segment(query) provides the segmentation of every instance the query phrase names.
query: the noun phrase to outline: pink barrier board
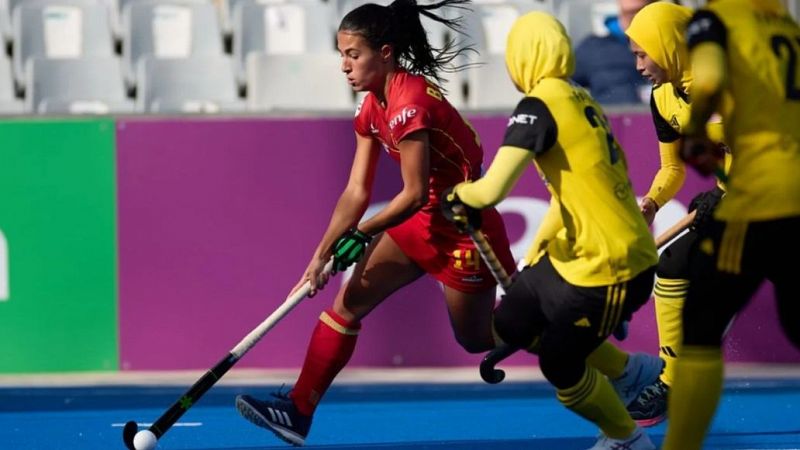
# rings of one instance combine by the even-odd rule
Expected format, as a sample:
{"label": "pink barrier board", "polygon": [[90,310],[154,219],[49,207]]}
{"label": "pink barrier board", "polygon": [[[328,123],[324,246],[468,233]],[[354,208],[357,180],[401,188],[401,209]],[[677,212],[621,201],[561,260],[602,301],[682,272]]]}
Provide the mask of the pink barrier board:
{"label": "pink barrier board", "polygon": [[[298,280],[326,226],[335,203],[346,181],[354,148],[354,136],[349,118],[312,120],[278,119],[185,119],[172,121],[122,120],[118,123],[120,360],[122,370],[204,369],[213,364],[281,303]],[[351,366],[443,366],[476,365],[482,355],[469,355],[457,345],[451,331],[440,287],[427,277],[392,296],[366,320]],[[340,274],[319,296],[304,301],[271,331],[236,367],[300,367],[311,331],[321,310],[329,306],[342,278]],[[771,291],[764,288],[738,320],[725,348],[730,360],[797,363],[800,358],[780,332]],[[644,195],[658,166],[658,153],[651,119],[646,115],[619,115],[611,118],[615,133],[626,152],[636,193]],[[515,256],[522,256],[547,205],[548,196],[540,180],[530,170],[499,209],[503,212]],[[710,188],[714,183],[690,174],[677,201],[663,207],[653,233],[665,230],[683,215],[693,192]],[[656,352],[657,340],[651,302],[635,318],[624,348]],[[470,118],[483,140],[487,167],[501,141],[507,117],[489,116]],[[382,158],[372,201],[373,208],[390,199],[400,186],[398,169],[391,160]],[[515,356],[511,364],[536,364],[535,357]]]}

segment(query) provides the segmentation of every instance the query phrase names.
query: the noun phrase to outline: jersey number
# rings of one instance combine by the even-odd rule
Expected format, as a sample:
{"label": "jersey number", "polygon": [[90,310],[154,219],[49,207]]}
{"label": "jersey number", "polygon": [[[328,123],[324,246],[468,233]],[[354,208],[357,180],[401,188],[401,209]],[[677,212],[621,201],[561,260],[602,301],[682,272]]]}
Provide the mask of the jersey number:
{"label": "jersey number", "polygon": [[587,106],[584,111],[588,121],[593,128],[602,128],[606,137],[607,146],[609,153],[611,164],[615,164],[619,158],[617,144],[610,127],[605,117],[601,115],[591,106]]}
{"label": "jersey number", "polygon": [[797,56],[798,52],[795,47],[800,47],[800,36],[796,36],[794,42],[789,37],[782,35],[773,35],[771,38],[771,46],[772,50],[779,59],[783,59],[784,53],[784,48],[787,57],[786,90],[786,98],[790,100],[800,100],[800,89],[796,86],[797,74],[796,70],[797,66]]}

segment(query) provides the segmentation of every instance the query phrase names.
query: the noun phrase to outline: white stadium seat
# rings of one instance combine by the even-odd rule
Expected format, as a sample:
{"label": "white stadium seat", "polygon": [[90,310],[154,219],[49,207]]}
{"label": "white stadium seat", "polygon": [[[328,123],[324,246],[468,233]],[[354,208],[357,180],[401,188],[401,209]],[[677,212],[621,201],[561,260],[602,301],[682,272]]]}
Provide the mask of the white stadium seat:
{"label": "white stadium seat", "polygon": [[35,58],[28,64],[26,77],[29,92],[26,98],[26,108],[28,112],[43,114],[96,114],[129,113],[133,112],[133,102],[127,98],[123,81],[120,60],[115,57],[91,57],[75,59],[43,59]]}
{"label": "white stadium seat", "polygon": [[201,113],[240,112],[245,110],[245,104],[238,97],[231,58],[224,56],[213,56],[209,55],[186,58],[158,58],[151,56],[143,58],[138,68],[139,86],[137,96],[137,111],[142,112],[169,113]]}
{"label": "white stadium seat", "polygon": [[250,110],[261,111],[290,110],[299,111],[353,111],[355,106],[353,93],[340,69],[341,61],[338,55],[326,54],[273,55],[253,53],[247,58],[248,90],[248,102]]}

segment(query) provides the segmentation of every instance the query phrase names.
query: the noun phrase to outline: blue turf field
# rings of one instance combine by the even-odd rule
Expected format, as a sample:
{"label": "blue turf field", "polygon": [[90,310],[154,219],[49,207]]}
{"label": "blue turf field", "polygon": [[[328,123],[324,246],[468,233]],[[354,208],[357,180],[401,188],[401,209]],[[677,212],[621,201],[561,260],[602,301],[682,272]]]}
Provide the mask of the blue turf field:
{"label": "blue turf field", "polygon": [[[596,431],[594,427],[566,410],[555,400],[552,388],[544,383],[507,382],[496,386],[481,384],[455,384],[349,385],[333,387],[318,410],[307,447],[324,449],[441,450],[586,449],[593,444]],[[44,388],[0,388],[0,449],[26,450],[47,449],[124,449],[121,439],[121,426],[127,421],[152,422],[189,387],[122,386],[118,387]],[[800,449],[800,380],[729,380],[706,449]],[[240,418],[233,406],[234,395],[242,392],[265,394],[274,388],[218,386],[211,389],[159,442],[160,449],[233,449],[238,450],[290,448],[269,433]],[[665,429],[663,424],[650,429],[650,437],[658,444],[661,440]]]}

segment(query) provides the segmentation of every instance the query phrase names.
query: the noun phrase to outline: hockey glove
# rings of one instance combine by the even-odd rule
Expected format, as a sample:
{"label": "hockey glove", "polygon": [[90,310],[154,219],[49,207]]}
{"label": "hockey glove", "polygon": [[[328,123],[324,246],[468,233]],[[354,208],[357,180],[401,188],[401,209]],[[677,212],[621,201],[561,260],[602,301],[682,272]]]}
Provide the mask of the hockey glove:
{"label": "hockey glove", "polygon": [[711,219],[714,211],[717,205],[724,194],[724,191],[718,187],[716,187],[709,191],[703,192],[694,197],[690,203],[689,208],[689,212],[696,211],[694,220],[689,228],[696,231],[703,228]]}
{"label": "hockey glove", "polygon": [[481,211],[471,207],[463,203],[455,192],[453,186],[444,191],[441,196],[440,205],[442,213],[446,219],[455,224],[459,231],[463,233],[473,230],[479,230],[482,224]]}
{"label": "hockey glove", "polygon": [[372,236],[364,233],[353,227],[348,230],[340,236],[334,244],[332,253],[334,258],[333,270],[340,272],[345,270],[350,266],[358,262],[364,256],[366,248],[372,239]]}

